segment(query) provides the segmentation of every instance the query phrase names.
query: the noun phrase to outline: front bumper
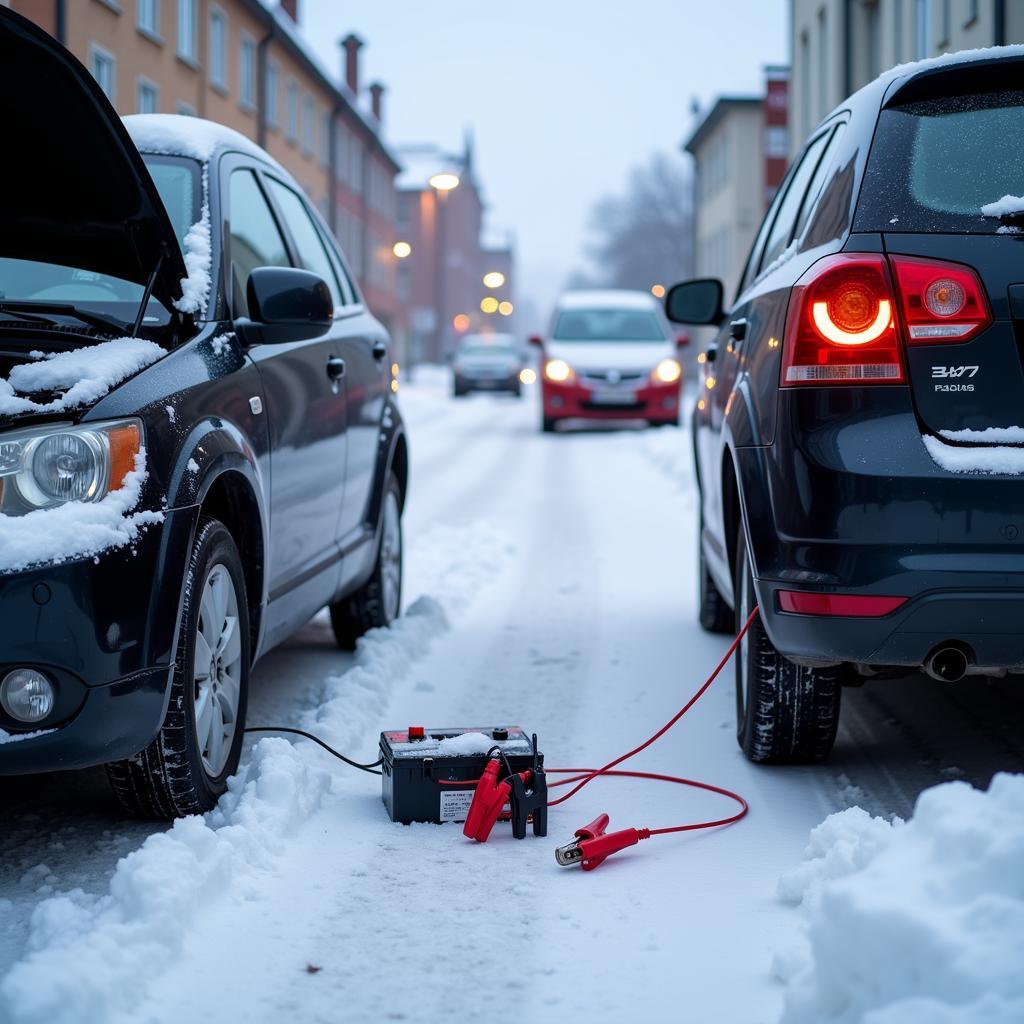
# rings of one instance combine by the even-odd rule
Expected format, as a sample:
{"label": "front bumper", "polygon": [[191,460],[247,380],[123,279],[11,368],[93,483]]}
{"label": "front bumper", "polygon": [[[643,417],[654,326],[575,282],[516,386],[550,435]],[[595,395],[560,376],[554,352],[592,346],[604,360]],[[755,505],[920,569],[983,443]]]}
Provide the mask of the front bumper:
{"label": "front bumper", "polygon": [[0,730],[12,734],[38,732],[42,735],[0,743],[0,775],[82,767],[130,756],[145,747],[155,736],[162,722],[173,660],[185,569],[198,512],[198,507],[168,511],[164,523],[149,528],[132,548],[112,551],[92,559],[0,576],[0,677],[17,667],[33,667],[45,672],[56,685],[57,699],[52,716],[30,729],[0,714]]}
{"label": "front bumper", "polygon": [[615,396],[615,389],[589,387],[576,381],[565,383],[555,383],[544,378],[542,384],[542,398],[544,417],[552,419],[582,418],[587,419],[643,419],[653,422],[678,422],[681,390],[680,384],[665,385],[645,384],[633,389],[619,389],[619,396]]}
{"label": "front bumper", "polygon": [[[1020,478],[953,474],[939,467],[928,454],[902,388],[877,389],[869,411],[838,394],[826,396],[816,389],[781,393],[778,430],[772,446],[735,449],[736,460],[763,621],[773,644],[789,658],[811,664],[853,662],[873,666],[920,666],[936,647],[950,642],[969,648],[972,667],[1024,671],[1024,483]],[[782,590],[908,597],[908,601],[889,615],[869,618],[801,615],[779,611],[777,592]]]}

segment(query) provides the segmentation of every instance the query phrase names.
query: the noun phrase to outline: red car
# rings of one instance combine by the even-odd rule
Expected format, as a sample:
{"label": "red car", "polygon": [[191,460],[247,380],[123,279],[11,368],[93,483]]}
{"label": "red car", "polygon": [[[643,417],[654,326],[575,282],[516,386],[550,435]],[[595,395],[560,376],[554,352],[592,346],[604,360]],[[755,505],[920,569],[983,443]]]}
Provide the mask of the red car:
{"label": "red car", "polygon": [[657,301],[646,292],[621,290],[591,291],[565,292],[555,308],[550,339],[532,338],[531,342],[541,348],[542,430],[551,433],[559,421],[571,419],[645,420],[654,425],[678,424],[683,373],[676,349],[689,341],[684,334],[674,341]]}

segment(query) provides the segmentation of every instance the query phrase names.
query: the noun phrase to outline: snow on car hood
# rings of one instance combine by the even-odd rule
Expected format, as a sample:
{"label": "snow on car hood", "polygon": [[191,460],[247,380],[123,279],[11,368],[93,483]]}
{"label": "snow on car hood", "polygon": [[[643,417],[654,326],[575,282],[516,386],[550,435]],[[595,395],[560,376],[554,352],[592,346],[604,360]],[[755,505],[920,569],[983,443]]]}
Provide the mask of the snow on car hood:
{"label": "snow on car hood", "polygon": [[661,360],[673,355],[673,349],[668,340],[657,342],[616,341],[600,342],[575,342],[551,340],[545,343],[546,357],[564,359],[575,371],[616,369],[622,371],[635,371],[651,372]]}
{"label": "snow on car hood", "polygon": [[[116,386],[162,357],[166,351],[153,342],[136,338],[123,338],[56,353],[31,352],[32,361],[15,365],[6,377],[0,377],[0,417],[62,412],[94,404]],[[26,395],[53,394],[52,398],[41,402]]]}

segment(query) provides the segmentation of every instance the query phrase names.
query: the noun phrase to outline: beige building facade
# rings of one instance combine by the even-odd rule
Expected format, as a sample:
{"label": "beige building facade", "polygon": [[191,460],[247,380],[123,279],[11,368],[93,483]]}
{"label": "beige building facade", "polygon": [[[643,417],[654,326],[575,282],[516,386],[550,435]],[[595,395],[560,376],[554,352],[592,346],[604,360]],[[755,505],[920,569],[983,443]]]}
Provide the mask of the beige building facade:
{"label": "beige building facade", "polygon": [[1024,42],[1024,4],[1018,0],[790,0],[791,54],[790,154],[794,154],[819,121],[846,97],[894,65],[960,50]]}

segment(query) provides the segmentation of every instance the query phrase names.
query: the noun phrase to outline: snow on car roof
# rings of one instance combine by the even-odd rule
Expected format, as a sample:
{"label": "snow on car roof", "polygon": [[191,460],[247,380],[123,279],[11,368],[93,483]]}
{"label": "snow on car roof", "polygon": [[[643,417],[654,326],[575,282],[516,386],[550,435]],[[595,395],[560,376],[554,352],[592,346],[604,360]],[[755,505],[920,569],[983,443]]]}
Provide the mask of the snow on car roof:
{"label": "snow on car roof", "polygon": [[558,310],[575,309],[594,309],[598,308],[619,309],[635,309],[649,311],[655,311],[660,308],[658,302],[648,292],[620,289],[606,289],[604,290],[579,290],[566,292],[561,296],[556,305]]}
{"label": "snow on car roof", "polygon": [[951,66],[983,60],[1007,57],[1024,57],[1024,45],[997,46],[957,51],[897,65],[880,74],[875,82],[886,83],[905,76],[911,76],[940,67]]}
{"label": "snow on car roof", "polygon": [[279,167],[278,162],[264,150],[242,134],[222,124],[191,116],[170,114],[138,114],[122,117],[123,123],[140,151],[155,154],[183,156],[207,162],[219,148],[243,152]]}

